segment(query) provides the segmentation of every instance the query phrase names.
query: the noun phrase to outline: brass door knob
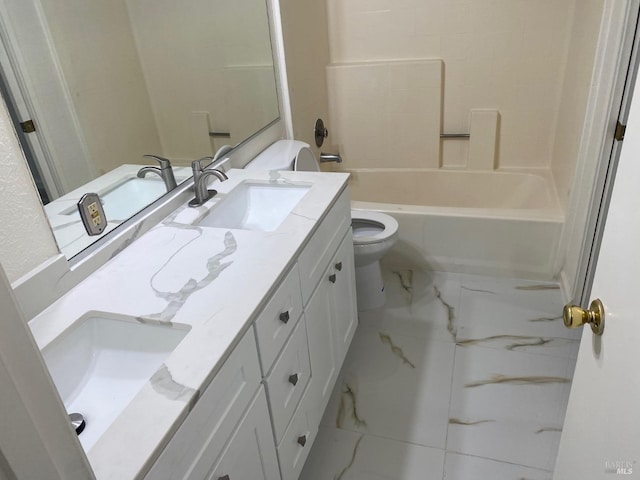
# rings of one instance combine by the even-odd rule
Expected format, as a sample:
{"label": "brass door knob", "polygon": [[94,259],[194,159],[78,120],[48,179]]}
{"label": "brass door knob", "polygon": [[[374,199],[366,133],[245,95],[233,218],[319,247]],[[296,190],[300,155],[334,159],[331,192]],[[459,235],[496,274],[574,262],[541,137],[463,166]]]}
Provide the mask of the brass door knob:
{"label": "brass door knob", "polygon": [[602,335],[605,327],[605,314],[603,304],[599,299],[596,299],[591,302],[589,309],[585,310],[575,305],[565,305],[563,312],[563,317],[564,323],[567,328],[577,328],[589,323],[591,326],[592,332],[597,335]]}

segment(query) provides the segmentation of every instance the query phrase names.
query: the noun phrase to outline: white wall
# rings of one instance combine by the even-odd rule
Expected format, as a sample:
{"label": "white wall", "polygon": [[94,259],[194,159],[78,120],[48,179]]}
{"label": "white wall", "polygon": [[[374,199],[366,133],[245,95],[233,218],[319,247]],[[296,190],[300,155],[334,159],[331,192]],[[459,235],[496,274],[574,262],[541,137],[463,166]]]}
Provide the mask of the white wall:
{"label": "white wall", "polygon": [[11,283],[50,258],[58,254],[58,249],[29,171],[6,108],[4,100],[0,104],[0,226],[0,263],[4,268]]}

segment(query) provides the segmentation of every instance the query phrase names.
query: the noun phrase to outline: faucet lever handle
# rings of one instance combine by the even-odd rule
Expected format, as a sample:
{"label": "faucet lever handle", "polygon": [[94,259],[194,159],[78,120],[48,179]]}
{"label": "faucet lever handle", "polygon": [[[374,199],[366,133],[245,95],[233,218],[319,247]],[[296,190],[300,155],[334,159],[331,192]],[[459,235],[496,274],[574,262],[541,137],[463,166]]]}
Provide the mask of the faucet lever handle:
{"label": "faucet lever handle", "polygon": [[192,164],[192,169],[195,173],[196,171],[201,172],[205,168],[207,167],[203,166],[203,161],[207,160],[211,162],[206,166],[212,165],[210,164],[213,163],[214,157],[210,156],[206,156],[199,159],[192,161],[191,166]]}
{"label": "faucet lever handle", "polygon": [[159,164],[161,169],[171,168],[171,163],[169,159],[162,157],[154,155],[148,154],[143,155],[144,158],[148,158],[156,160]]}

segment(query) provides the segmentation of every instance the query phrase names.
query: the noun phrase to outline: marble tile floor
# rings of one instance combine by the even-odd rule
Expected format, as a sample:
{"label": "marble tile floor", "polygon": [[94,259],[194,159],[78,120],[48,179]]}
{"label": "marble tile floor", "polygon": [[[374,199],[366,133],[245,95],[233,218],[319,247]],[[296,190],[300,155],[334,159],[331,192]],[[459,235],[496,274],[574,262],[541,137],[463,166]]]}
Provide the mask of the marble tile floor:
{"label": "marble tile floor", "polygon": [[383,309],[360,314],[360,323],[321,424],[318,436],[301,476],[301,480],[368,480],[375,479],[422,480],[436,479],[459,480],[551,480],[578,350],[580,332],[567,330],[560,319],[563,303],[558,285],[522,280],[384,268],[387,302]]}

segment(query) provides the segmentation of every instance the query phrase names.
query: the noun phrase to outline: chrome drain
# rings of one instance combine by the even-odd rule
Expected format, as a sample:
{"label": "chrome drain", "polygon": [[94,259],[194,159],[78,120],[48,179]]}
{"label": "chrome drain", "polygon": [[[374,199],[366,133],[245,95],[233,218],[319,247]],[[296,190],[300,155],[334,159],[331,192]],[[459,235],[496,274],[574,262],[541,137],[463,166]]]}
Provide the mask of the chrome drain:
{"label": "chrome drain", "polygon": [[72,413],[68,415],[71,424],[75,431],[77,435],[80,435],[84,430],[86,426],[86,423],[82,414],[78,413]]}

